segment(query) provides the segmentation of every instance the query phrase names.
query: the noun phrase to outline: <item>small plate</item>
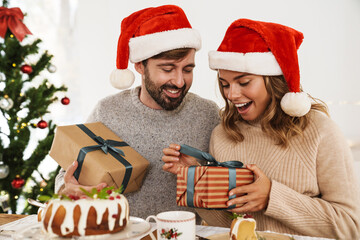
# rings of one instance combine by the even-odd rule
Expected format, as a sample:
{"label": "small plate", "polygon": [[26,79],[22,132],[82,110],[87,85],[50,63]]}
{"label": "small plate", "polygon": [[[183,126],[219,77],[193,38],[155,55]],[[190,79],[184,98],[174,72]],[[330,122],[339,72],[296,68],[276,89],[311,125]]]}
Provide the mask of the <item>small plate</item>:
{"label": "small plate", "polygon": [[13,239],[16,240],[40,239],[43,240],[61,240],[65,239],[70,240],[68,239],[87,240],[114,240],[139,239],[149,234],[151,227],[150,223],[141,218],[133,217],[130,216],[130,220],[127,226],[121,231],[117,233],[100,235],[86,236],[81,237],[75,236],[71,238],[66,238],[50,236],[49,234],[43,232],[42,229],[41,223],[38,223],[32,226],[12,235]]}

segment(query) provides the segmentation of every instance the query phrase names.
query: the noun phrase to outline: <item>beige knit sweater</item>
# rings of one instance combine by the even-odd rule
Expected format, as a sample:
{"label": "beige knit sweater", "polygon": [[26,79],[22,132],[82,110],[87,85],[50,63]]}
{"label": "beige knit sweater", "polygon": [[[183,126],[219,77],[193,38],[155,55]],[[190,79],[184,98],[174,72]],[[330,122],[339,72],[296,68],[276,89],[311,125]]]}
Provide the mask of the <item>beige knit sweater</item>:
{"label": "beige knit sweater", "polygon": [[[360,225],[360,202],[359,187],[354,172],[353,160],[351,152],[341,132],[334,122],[322,113],[310,111],[311,121],[305,130],[303,137],[297,136],[292,138],[289,147],[285,149],[274,144],[274,139],[264,134],[260,125],[241,124],[240,127],[245,139],[242,143],[235,143],[228,138],[221,125],[217,126],[211,135],[210,152],[219,162],[234,160],[239,160],[245,164],[252,163],[257,165],[268,177],[272,182],[269,201],[267,209],[258,212],[252,213],[257,223],[257,230],[268,230],[282,233],[343,239],[359,239]],[[228,211],[198,209],[198,213],[209,225],[229,227],[231,222]]]}

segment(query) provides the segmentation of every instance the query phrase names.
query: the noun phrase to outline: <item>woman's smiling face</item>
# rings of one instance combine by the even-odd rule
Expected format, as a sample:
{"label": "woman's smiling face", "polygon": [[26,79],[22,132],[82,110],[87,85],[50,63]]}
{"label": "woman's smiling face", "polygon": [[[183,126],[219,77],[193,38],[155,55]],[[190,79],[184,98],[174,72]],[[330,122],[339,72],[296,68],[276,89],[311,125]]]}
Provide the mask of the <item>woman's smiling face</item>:
{"label": "woman's smiling face", "polygon": [[220,86],[223,90],[224,96],[236,106],[239,113],[244,120],[251,121],[256,119],[262,115],[267,107],[270,101],[270,96],[267,91],[263,77],[259,75],[255,75],[247,73],[233,71],[227,70],[219,70],[219,76]]}

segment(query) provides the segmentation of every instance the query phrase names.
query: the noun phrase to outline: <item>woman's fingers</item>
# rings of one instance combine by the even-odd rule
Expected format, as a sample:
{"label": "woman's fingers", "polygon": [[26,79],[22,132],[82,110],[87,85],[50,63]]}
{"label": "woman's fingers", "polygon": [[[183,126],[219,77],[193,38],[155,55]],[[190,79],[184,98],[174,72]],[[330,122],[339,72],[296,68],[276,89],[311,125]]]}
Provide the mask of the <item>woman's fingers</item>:
{"label": "woman's fingers", "polygon": [[177,174],[178,168],[175,164],[171,163],[165,163],[162,168],[163,170],[174,174]]}
{"label": "woman's fingers", "polygon": [[229,196],[236,195],[236,198],[232,199],[227,202],[228,206],[234,205],[235,203],[236,207],[230,211],[235,212],[253,212],[261,210],[266,208],[268,204],[270,191],[271,187],[271,182],[263,172],[254,164],[252,164],[245,166],[254,172],[254,182],[250,184],[241,186],[233,189],[229,192]]}
{"label": "woman's fingers", "polygon": [[179,149],[180,151],[180,147],[181,148],[179,144],[171,143],[169,146],[169,147],[163,149],[163,153],[166,155],[179,156],[180,154]]}
{"label": "woman's fingers", "polygon": [[253,187],[252,184],[248,184],[250,185],[244,185],[239,187],[233,188],[233,189],[229,191],[229,196],[236,195],[238,196],[246,194],[253,191]]}
{"label": "woman's fingers", "polygon": [[228,210],[231,212],[238,213],[255,212],[254,210],[254,206],[249,202],[250,203],[247,203],[236,205],[236,207],[232,209]]}
{"label": "woman's fingers", "polygon": [[180,152],[179,151],[172,148],[164,148],[163,150],[163,154],[166,156],[176,156],[176,157],[180,156]]}
{"label": "woman's fingers", "polygon": [[164,163],[170,163],[177,162],[179,161],[179,157],[171,156],[163,155],[162,160]]}
{"label": "woman's fingers", "polygon": [[181,147],[179,144],[171,143],[169,146],[169,148],[179,151]]}

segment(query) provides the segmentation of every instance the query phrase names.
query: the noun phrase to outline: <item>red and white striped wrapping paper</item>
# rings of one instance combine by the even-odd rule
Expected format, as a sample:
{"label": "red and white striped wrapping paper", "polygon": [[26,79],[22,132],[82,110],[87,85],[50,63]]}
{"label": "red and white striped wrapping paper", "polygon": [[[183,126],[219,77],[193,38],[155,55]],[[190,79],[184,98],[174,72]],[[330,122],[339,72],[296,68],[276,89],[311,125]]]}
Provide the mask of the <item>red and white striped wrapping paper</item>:
{"label": "red and white striped wrapping paper", "polygon": [[[200,166],[195,168],[194,185],[194,207],[203,208],[228,208],[226,203],[229,199],[228,193],[229,191],[229,168],[212,166]],[[181,167],[177,175],[177,195],[176,200],[178,206],[187,206],[187,185],[188,171],[189,167]],[[244,168],[236,168],[236,187],[254,182],[254,176],[251,170]]]}

